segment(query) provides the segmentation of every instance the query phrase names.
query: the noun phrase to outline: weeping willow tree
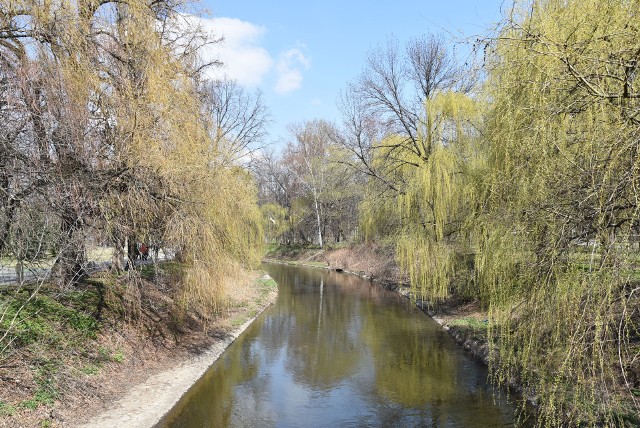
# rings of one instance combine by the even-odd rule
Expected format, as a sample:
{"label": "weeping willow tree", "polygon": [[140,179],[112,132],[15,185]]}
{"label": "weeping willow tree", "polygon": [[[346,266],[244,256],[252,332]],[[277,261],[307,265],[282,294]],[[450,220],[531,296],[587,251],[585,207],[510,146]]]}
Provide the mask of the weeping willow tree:
{"label": "weeping willow tree", "polygon": [[409,278],[415,295],[434,303],[446,297],[455,289],[472,295],[472,250],[468,227],[476,207],[477,181],[474,174],[480,166],[482,156],[475,146],[480,115],[479,101],[471,96],[476,76],[472,69],[461,69],[443,39],[430,34],[412,39],[401,47],[393,38],[367,56],[365,72],[347,88],[341,100],[341,109],[344,115],[344,147],[351,156],[345,162],[368,177],[364,198],[360,205],[360,226],[367,238],[389,243],[395,246],[398,261]]}
{"label": "weeping willow tree", "polygon": [[[197,90],[203,65],[198,58],[198,49],[210,42],[208,37],[188,25],[191,21],[185,17],[186,3],[179,1],[80,1],[40,2],[0,0],[2,71],[10,96],[3,97],[11,117],[22,126],[3,147],[3,176],[15,177],[2,190],[4,201],[21,194],[15,189],[28,182],[29,196],[55,218],[59,229],[53,273],[62,288],[71,287],[81,279],[86,262],[85,245],[89,238],[112,242],[115,248],[114,267],[118,270],[125,240],[143,242],[152,239],[178,251],[188,268],[179,290],[185,306],[206,311],[218,310],[237,271],[256,262],[260,218],[253,184],[244,171],[224,161],[232,148],[211,144],[212,119],[205,116]],[[32,168],[26,172],[13,169],[16,158]],[[20,217],[3,216],[9,225]],[[135,280],[135,271],[127,274]]]}
{"label": "weeping willow tree", "polygon": [[279,239],[282,239],[283,235],[289,230],[290,226],[287,220],[287,209],[276,203],[273,202],[267,203],[260,206],[260,210],[262,215],[262,225],[266,244],[275,242]]}
{"label": "weeping willow tree", "polygon": [[636,22],[640,9],[638,1],[578,1],[543,0],[516,2],[489,53],[488,95],[492,102],[486,121],[489,172],[486,178],[484,208],[473,231],[478,247],[476,262],[479,291],[490,307],[491,335],[497,352],[493,360],[492,374],[499,382],[517,381],[540,404],[541,424],[548,426],[586,425],[629,426],[640,423],[638,394],[640,386],[639,366],[640,352],[639,319],[638,208],[640,113],[637,70],[640,53],[640,35]]}
{"label": "weeping willow tree", "polygon": [[473,251],[468,231],[473,214],[476,188],[471,171],[480,160],[479,154],[473,149],[475,132],[472,124],[478,117],[477,102],[465,95],[454,92],[445,92],[426,102],[426,124],[421,129],[421,138],[427,141],[430,153],[427,159],[423,158],[421,166],[407,171],[407,188],[397,199],[396,213],[402,220],[402,226],[397,246],[398,255],[401,266],[408,272],[411,284],[421,298],[432,302],[447,298],[454,289],[460,294],[472,294],[468,263]]}
{"label": "weeping willow tree", "polygon": [[474,178],[482,162],[481,153],[476,150],[476,128],[479,117],[478,102],[460,92],[446,91],[426,100],[424,117],[418,129],[417,140],[424,151],[398,150],[400,136],[388,137],[377,145],[372,163],[375,168],[380,163],[394,165],[385,178],[394,182],[399,190],[390,198],[377,198],[376,193],[380,191],[380,183],[370,182],[365,199],[361,205],[361,226],[366,235],[371,236],[382,231],[393,239],[401,268],[407,273],[415,296],[433,303],[448,297],[453,290],[461,294],[474,295],[471,272],[473,252],[469,229],[475,212],[478,184]]}
{"label": "weeping willow tree", "polygon": [[[166,35],[158,30],[158,21],[147,4],[133,3],[123,11],[127,18],[118,33],[124,42],[120,44],[124,56],[137,59],[132,63],[120,64],[122,79],[111,101],[116,125],[115,132],[123,143],[118,158],[132,174],[125,191],[114,195],[119,202],[125,200],[125,221],[116,226],[116,235],[144,238],[154,235],[168,247],[176,249],[180,259],[187,267],[181,286],[181,300],[186,308],[206,313],[217,312],[223,309],[229,293],[242,270],[257,263],[260,234],[260,213],[257,206],[255,186],[245,171],[225,161],[233,147],[212,143],[210,129],[216,126],[203,112],[197,90],[194,57],[175,34]],[[170,22],[169,28],[181,28],[180,23]],[[180,15],[172,15],[172,20],[180,19]]]}
{"label": "weeping willow tree", "polygon": [[[487,71],[482,108],[459,92],[438,90],[425,97],[423,116],[398,115],[397,119],[407,132],[396,129],[370,147],[357,138],[353,151],[371,177],[361,209],[363,230],[393,237],[401,264],[408,273],[415,292],[421,297],[434,302],[454,292],[473,296],[489,309],[492,375],[497,382],[518,384],[539,403],[541,425],[638,426],[640,382],[640,266],[638,236],[640,231],[638,195],[639,178],[640,106],[637,78],[640,47],[636,19],[640,11],[638,1],[589,1],[544,0],[516,2],[485,53]],[[368,85],[356,92],[369,106],[368,88],[384,94],[386,80],[367,80]],[[381,202],[375,195],[393,195]]]}

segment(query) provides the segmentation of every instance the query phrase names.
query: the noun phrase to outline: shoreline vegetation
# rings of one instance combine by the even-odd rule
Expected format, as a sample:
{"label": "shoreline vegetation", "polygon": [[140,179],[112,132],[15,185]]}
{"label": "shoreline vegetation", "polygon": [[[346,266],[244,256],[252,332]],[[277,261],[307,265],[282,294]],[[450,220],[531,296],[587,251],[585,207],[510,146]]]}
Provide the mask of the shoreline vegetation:
{"label": "shoreline vegetation", "polygon": [[[433,34],[419,34],[405,42],[392,38],[372,48],[363,61],[362,71],[347,84],[338,101],[342,121],[311,120],[292,128],[292,134],[282,152],[261,157],[256,167],[266,241],[319,246],[303,258],[312,263],[328,263],[314,258],[319,248],[346,243],[357,253],[362,242],[379,244],[369,255],[382,264],[395,263],[393,273],[409,286],[414,299],[427,302],[427,308],[444,308],[452,302],[471,302],[483,313],[480,319],[457,320],[454,331],[464,325],[487,331],[490,379],[499,386],[518,385],[537,405],[538,427],[640,427],[640,83],[640,27],[633,25],[640,11],[638,1],[558,0],[517,0],[503,3],[502,18],[491,32],[468,43],[474,54],[462,64],[451,39]],[[347,270],[358,272],[368,268],[355,266],[366,253],[350,258]],[[373,278],[384,281],[384,272],[372,274]]]}
{"label": "shoreline vegetation", "polygon": [[[186,13],[197,13],[184,1],[73,1],[53,2],[0,0],[0,250],[2,285],[0,289],[0,425],[48,427],[66,425],[94,415],[102,402],[109,403],[135,384],[202,351],[250,318],[265,286],[255,286],[250,269],[259,265],[263,240],[256,182],[239,159],[264,138],[269,115],[258,94],[250,93],[233,80],[211,81],[204,73],[219,62],[202,63],[200,50],[222,40],[196,25],[187,25]],[[107,271],[97,271],[91,248],[113,248]],[[139,262],[157,258],[161,249],[170,250],[173,261],[148,265]],[[238,120],[251,131],[237,134]],[[221,127],[221,117],[234,127]]]}
{"label": "shoreline vegetation", "polygon": [[288,264],[324,269],[356,275],[394,291],[411,300],[446,331],[473,357],[487,366],[489,365],[489,349],[486,335],[488,328],[488,312],[480,308],[477,302],[452,296],[446,301],[433,306],[413,295],[407,278],[401,274],[398,266],[395,262],[391,250],[369,245],[350,245],[346,247],[322,250],[314,246],[282,246],[272,247],[264,258],[264,262]]}
{"label": "shoreline vegetation", "polygon": [[[243,272],[227,297],[224,309],[213,315],[205,315],[196,311],[186,311],[179,301],[179,283],[184,274],[184,266],[174,261],[140,267],[135,285],[106,271],[94,274],[71,290],[64,292],[46,283],[31,285],[39,288],[37,294],[25,284],[18,291],[3,289],[0,298],[6,311],[19,309],[10,330],[6,324],[11,314],[6,313],[2,325],[3,331],[11,331],[10,347],[4,349],[5,357],[0,368],[0,427],[32,427],[91,426],[118,426],[111,422],[127,420],[126,426],[151,426],[159,420],[226,348],[261,312],[275,301],[278,286],[265,272]],[[137,408],[135,414],[128,413],[126,406],[142,402],[148,409]],[[145,400],[138,397],[145,393],[153,395],[154,399]],[[141,392],[136,399],[128,398],[135,391]]]}

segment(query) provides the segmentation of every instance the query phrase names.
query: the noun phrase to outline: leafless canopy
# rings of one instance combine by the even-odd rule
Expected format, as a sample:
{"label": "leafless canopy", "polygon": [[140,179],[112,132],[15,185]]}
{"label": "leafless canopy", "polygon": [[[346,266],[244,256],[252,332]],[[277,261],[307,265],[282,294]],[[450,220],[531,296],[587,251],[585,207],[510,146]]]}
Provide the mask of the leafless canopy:
{"label": "leafless canopy", "polygon": [[[430,140],[422,138],[428,130],[428,121],[424,105],[441,91],[452,90],[467,92],[473,87],[473,79],[459,67],[442,38],[431,35],[414,38],[401,47],[398,41],[392,38],[368,55],[363,73],[343,91],[339,104],[343,117],[344,132],[338,138],[339,142],[353,154],[353,161],[348,161],[353,167],[381,181],[388,190],[401,191],[402,183],[395,182],[394,171],[401,166],[408,164],[406,151],[425,162],[431,154]],[[383,163],[385,167],[373,165],[373,151],[383,153],[388,161]]]}
{"label": "leafless canopy", "polygon": [[233,162],[263,146],[266,135],[266,126],[270,120],[270,116],[267,107],[263,104],[261,91],[250,93],[236,81],[224,78],[220,80],[206,81],[202,84],[200,90],[203,97],[206,116],[211,120],[211,136],[218,149],[227,154],[229,161]]}

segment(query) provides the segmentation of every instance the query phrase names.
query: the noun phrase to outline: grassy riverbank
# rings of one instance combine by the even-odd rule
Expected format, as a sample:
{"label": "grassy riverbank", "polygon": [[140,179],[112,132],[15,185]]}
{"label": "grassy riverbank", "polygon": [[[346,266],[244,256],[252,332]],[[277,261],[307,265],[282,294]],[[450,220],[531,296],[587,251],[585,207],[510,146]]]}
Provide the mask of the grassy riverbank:
{"label": "grassy riverbank", "polygon": [[0,352],[0,427],[53,427],[74,424],[106,408],[132,386],[141,382],[152,374],[173,367],[192,356],[200,353],[255,315],[268,303],[268,296],[274,292],[276,285],[258,273],[246,273],[243,282],[236,285],[223,310],[214,316],[206,316],[187,310],[180,304],[177,285],[182,277],[183,267],[175,261],[141,267],[135,280],[118,278],[106,272],[99,273],[70,290],[62,291],[46,283],[21,286],[5,286],[0,291]]}

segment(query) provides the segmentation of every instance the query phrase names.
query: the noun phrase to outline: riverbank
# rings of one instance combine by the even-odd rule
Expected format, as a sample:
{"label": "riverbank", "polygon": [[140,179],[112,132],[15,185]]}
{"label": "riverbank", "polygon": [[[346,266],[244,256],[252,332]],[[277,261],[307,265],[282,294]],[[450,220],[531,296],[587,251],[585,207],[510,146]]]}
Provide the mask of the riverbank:
{"label": "riverbank", "polygon": [[[299,264],[352,273],[379,283],[411,299],[438,323],[473,357],[488,366],[491,353],[498,350],[490,351],[488,336],[490,327],[488,313],[480,308],[477,302],[467,300],[454,296],[436,305],[430,305],[413,295],[406,279],[399,272],[392,249],[368,245],[353,245],[349,247],[321,250],[317,248],[285,247],[274,248],[267,258],[285,263]],[[617,394],[621,400],[621,406],[616,409],[611,419],[616,421],[615,425],[601,422],[607,420],[609,409],[599,410],[600,414],[596,416],[593,410],[589,413],[579,408],[583,403],[572,401],[576,398],[568,394],[560,397],[558,403],[567,410],[563,417],[552,422],[561,426],[577,426],[576,420],[581,421],[579,426],[640,426],[635,398],[638,389],[630,389],[640,378],[637,364],[624,369],[629,376],[609,385],[609,393]],[[533,371],[528,367],[529,373],[518,370],[511,372],[508,379],[502,379],[500,384],[507,387],[516,399],[522,403],[526,409],[526,414],[534,418],[545,417],[541,410],[541,402],[546,398],[530,383],[526,390],[523,386],[522,378]],[[496,358],[491,362],[493,369],[500,368],[501,363]],[[545,426],[547,422],[539,422]],[[495,346],[500,347],[500,341]],[[579,411],[583,412],[577,417]]]}
{"label": "riverbank", "polygon": [[301,265],[338,271],[353,274],[380,284],[399,293],[407,298],[415,300],[417,305],[441,326],[474,358],[487,365],[489,360],[487,312],[482,310],[476,302],[453,297],[441,302],[436,306],[430,305],[413,295],[407,277],[403,275],[397,263],[393,249],[375,244],[361,244],[335,248],[323,249],[306,246],[286,246],[274,247],[265,255],[265,261]]}
{"label": "riverbank", "polygon": [[[181,311],[174,298],[172,282],[175,278],[175,263],[167,263],[155,269],[150,268],[143,272],[137,285],[120,288],[105,271],[77,289],[63,294],[42,286],[36,298],[26,301],[30,291],[25,289],[10,306],[8,294],[2,295],[4,308],[24,304],[13,330],[14,337],[12,349],[5,353],[0,368],[0,427],[151,426],[163,416],[189,387],[258,314],[273,302],[277,294],[277,284],[262,273],[246,273],[241,281],[236,284],[224,311],[214,317],[203,317]],[[99,296],[97,284],[110,284],[109,292]]]}
{"label": "riverbank", "polygon": [[[116,427],[143,428],[155,426],[177,403],[180,399],[220,356],[224,351],[255,319],[264,309],[274,302],[277,292],[274,287],[269,293],[264,300],[258,307],[244,313],[248,318],[243,324],[227,333],[225,337],[219,338],[207,349],[202,352],[189,357],[178,366],[158,373],[148,378],[144,383],[138,384],[128,390],[127,394],[116,403],[108,410],[92,418],[88,422],[78,425],[71,425],[83,428],[109,428]],[[260,279],[264,281],[274,281],[266,274]]]}

